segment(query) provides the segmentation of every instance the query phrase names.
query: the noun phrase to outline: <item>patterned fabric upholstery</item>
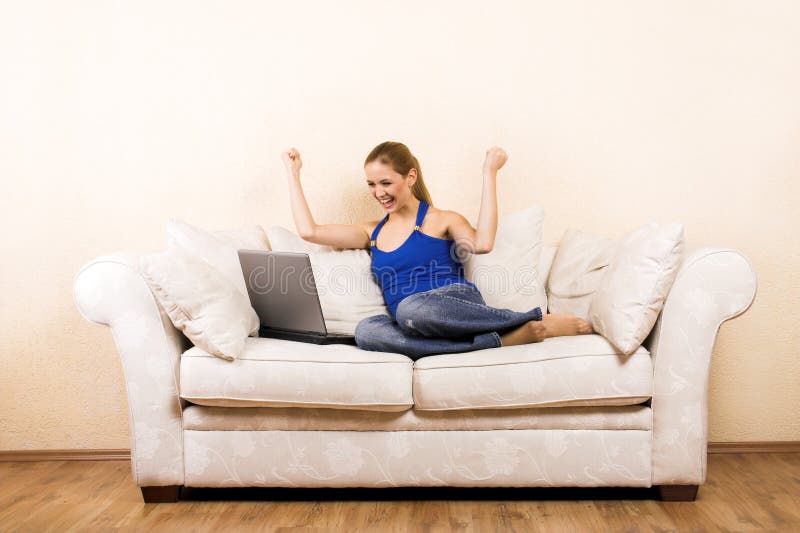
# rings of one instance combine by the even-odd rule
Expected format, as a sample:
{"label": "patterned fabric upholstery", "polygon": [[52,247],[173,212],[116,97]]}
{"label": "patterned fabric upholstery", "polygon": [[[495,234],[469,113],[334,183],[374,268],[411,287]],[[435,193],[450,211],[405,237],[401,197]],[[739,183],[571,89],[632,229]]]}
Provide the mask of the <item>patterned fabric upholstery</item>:
{"label": "patterned fabric upholstery", "polygon": [[402,411],[413,407],[411,387],[412,361],[405,355],[365,351],[349,344],[320,345],[269,338],[246,338],[245,349],[235,362],[229,362],[212,356],[197,346],[183,353],[181,364],[181,397],[193,403],[207,406],[274,407],[287,407],[298,406],[389,411]]}
{"label": "patterned fabric upholstery", "polygon": [[[180,395],[181,356],[191,345],[174,327],[137,270],[138,253],[122,252],[96,258],[81,269],[74,280],[74,296],[78,309],[87,320],[109,326],[122,361],[130,411],[131,461],[134,480],[138,486],[180,485],[195,486],[383,486],[410,485],[501,486],[601,485],[646,486],[653,484],[698,484],[705,481],[706,467],[708,379],[712,350],[721,323],[747,310],[756,294],[756,278],[752,267],[740,252],[728,249],[687,247],[685,258],[654,329],[639,352],[626,362],[649,365],[651,385],[639,366],[632,372],[621,360],[607,367],[593,388],[607,397],[610,390],[619,389],[629,398],[652,388],[651,405],[540,408],[437,411],[407,410],[403,412],[353,411],[345,414],[343,409],[203,407],[189,405]],[[466,388],[454,396],[455,379],[449,375],[450,389],[436,390],[415,382],[414,399],[435,406],[457,405],[463,398],[493,398],[496,386],[473,393]],[[594,392],[588,380],[574,381],[577,368],[566,367],[551,375],[551,397],[578,398],[580,391]],[[512,380],[510,387],[497,391],[521,395],[527,407],[536,396],[535,371]],[[491,350],[512,357],[516,346]],[[288,420],[289,413],[301,411],[304,418]]]}
{"label": "patterned fabric upholstery", "polygon": [[515,408],[545,406],[632,405],[647,401],[652,393],[652,367],[650,355],[643,346],[629,356],[623,355],[600,335],[583,335],[571,337],[553,337],[538,343],[421,358],[414,364],[414,405],[417,410],[443,410],[489,408]]}
{"label": "patterned fabric upholstery", "polygon": [[654,420],[653,467],[654,484],[702,484],[706,478],[707,440],[707,414],[711,357],[719,327],[723,322],[743,313],[750,307],[756,292],[756,277],[752,266],[743,254],[735,250],[694,246],[689,250],[655,326],[649,344],[654,362],[654,392],[652,402]]}
{"label": "patterned fabric upholstery", "polygon": [[159,305],[138,269],[138,253],[120,252],[96,258],[80,270],[74,281],[74,296],[79,310],[87,320],[109,326],[121,358],[128,398],[131,447],[131,465],[134,482],[140,486],[154,486],[183,484],[184,476],[183,451],[182,409],[186,404],[178,396],[178,377],[180,357],[188,341],[173,325],[166,313]]}

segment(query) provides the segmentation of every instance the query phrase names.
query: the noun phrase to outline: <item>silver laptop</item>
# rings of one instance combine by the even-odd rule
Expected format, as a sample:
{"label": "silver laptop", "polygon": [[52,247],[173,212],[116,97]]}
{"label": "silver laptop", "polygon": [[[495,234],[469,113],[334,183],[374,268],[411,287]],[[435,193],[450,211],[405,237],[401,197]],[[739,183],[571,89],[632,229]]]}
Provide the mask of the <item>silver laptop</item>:
{"label": "silver laptop", "polygon": [[238,254],[250,301],[260,320],[259,336],[320,344],[355,344],[355,336],[341,333],[329,333],[326,328],[308,254],[298,253],[239,249]]}

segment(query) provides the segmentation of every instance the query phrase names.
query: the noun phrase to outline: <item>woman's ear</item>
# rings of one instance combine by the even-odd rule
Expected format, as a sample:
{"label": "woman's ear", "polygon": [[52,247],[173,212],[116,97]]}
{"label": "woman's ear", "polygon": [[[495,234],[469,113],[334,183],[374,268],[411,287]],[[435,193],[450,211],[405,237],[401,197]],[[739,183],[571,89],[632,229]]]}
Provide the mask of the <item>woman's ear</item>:
{"label": "woman's ear", "polygon": [[412,168],[409,172],[407,176],[407,180],[409,188],[413,187],[416,181],[417,177],[416,169]]}

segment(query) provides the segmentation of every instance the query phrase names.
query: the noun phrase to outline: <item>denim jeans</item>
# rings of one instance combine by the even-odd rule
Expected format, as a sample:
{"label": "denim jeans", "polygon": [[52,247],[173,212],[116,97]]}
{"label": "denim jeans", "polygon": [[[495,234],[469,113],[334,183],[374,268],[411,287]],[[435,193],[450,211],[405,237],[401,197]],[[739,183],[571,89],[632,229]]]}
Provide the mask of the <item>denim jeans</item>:
{"label": "denim jeans", "polygon": [[446,286],[410,295],[403,299],[397,307],[395,319],[388,315],[378,315],[367,317],[358,323],[355,332],[356,345],[365,350],[401,353],[415,360],[427,355],[473,351],[501,346],[500,335],[531,320],[542,320],[542,311],[538,306],[527,312],[518,312],[507,309],[499,309],[488,306],[477,289],[462,283],[453,283]]}

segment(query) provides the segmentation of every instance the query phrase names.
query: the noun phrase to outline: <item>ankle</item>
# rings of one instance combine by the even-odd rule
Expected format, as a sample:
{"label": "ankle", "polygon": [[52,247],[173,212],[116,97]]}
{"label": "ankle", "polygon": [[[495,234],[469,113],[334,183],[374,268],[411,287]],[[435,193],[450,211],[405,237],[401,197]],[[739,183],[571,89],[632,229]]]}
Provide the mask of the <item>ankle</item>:
{"label": "ankle", "polygon": [[552,318],[550,314],[546,314],[542,316],[542,320],[538,322],[540,326],[541,335],[545,338],[554,336],[553,326],[552,322]]}
{"label": "ankle", "polygon": [[531,342],[541,342],[546,338],[552,336],[546,324],[542,321],[532,321],[527,322],[531,337]]}

